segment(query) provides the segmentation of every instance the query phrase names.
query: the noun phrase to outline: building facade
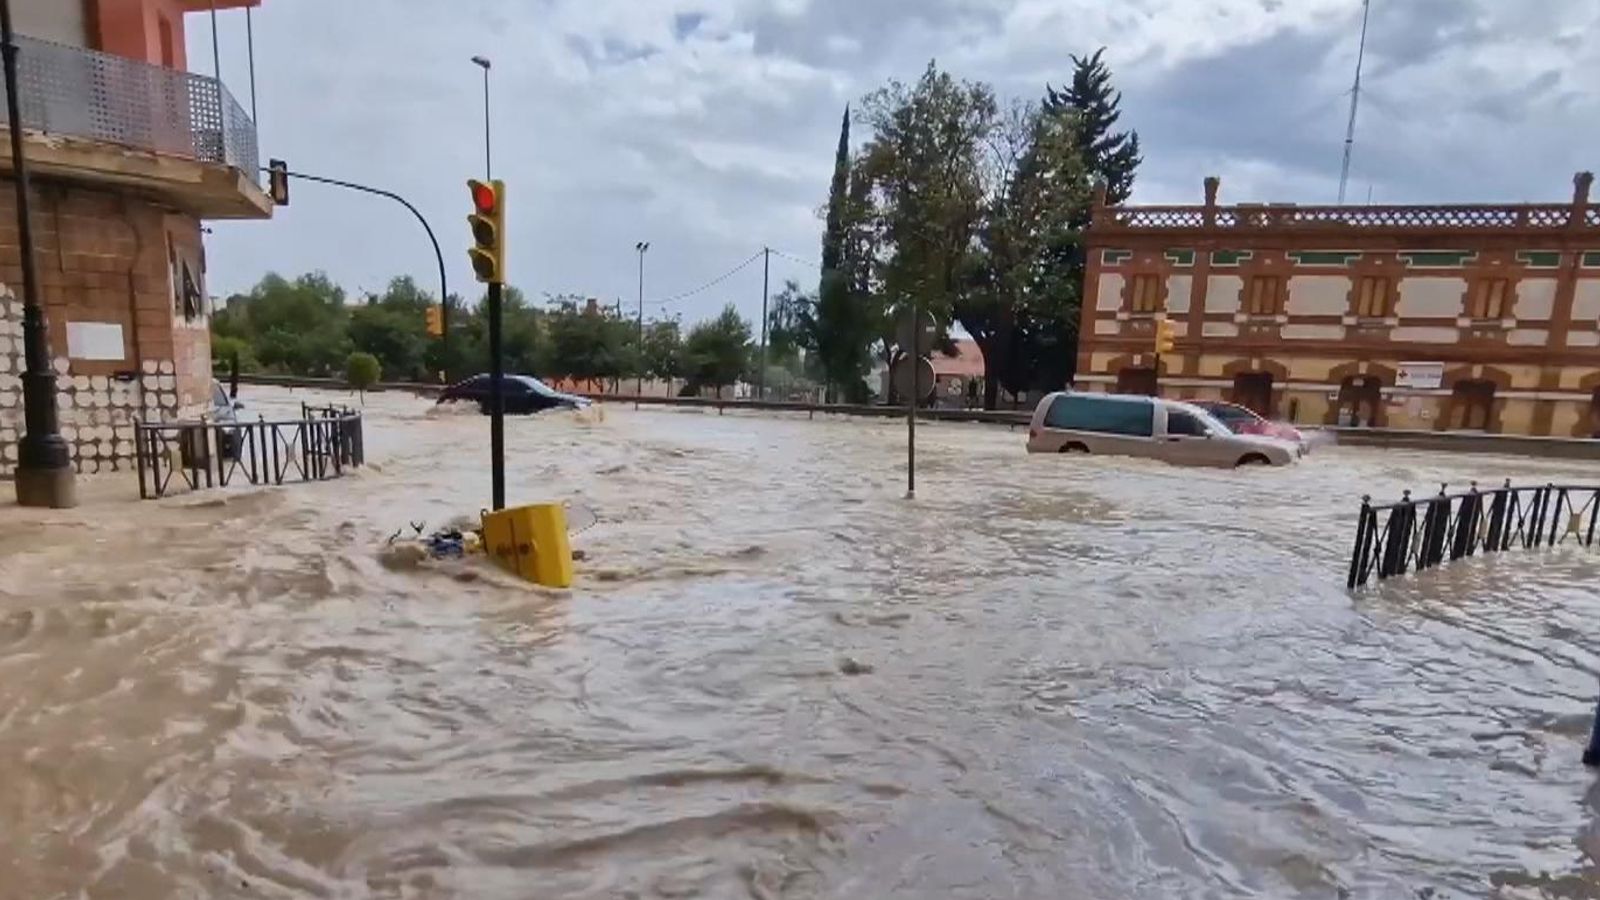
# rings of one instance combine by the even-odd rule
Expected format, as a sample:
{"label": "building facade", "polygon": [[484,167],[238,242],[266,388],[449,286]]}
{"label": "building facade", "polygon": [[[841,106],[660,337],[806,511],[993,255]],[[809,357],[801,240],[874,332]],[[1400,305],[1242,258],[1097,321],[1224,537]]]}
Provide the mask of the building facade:
{"label": "building facade", "polygon": [[[196,416],[208,403],[211,374],[206,268],[201,224],[207,219],[266,219],[272,204],[258,185],[256,127],[220,81],[186,71],[184,16],[212,8],[211,0],[12,0],[19,48],[19,94],[32,187],[30,202],[41,298],[56,372],[62,432],[82,473],[125,467],[133,455],[132,422]],[[14,471],[23,422],[22,272],[9,144],[0,151],[0,478]],[[219,10],[256,5],[260,0],[216,0]]]}
{"label": "building facade", "polygon": [[[1075,386],[1081,390],[1153,393],[1179,398],[1232,400],[1265,415],[1301,423],[1584,437],[1600,435],[1600,205],[1591,202],[1592,174],[1579,173],[1570,202],[1544,205],[1474,206],[1379,206],[1217,205],[1218,179],[1206,179],[1204,205],[1108,207],[1097,202],[1091,226]],[[1157,319],[1171,322],[1175,348],[1157,359],[1154,344]]]}

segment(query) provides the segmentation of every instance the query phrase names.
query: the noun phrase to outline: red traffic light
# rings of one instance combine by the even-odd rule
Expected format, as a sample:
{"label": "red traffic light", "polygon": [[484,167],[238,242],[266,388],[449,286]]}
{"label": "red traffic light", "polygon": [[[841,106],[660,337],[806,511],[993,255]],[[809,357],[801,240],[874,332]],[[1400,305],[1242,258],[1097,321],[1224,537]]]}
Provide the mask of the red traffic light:
{"label": "red traffic light", "polygon": [[471,191],[474,205],[478,213],[485,216],[492,215],[496,209],[498,202],[498,193],[492,184],[474,180],[469,182],[469,187]]}

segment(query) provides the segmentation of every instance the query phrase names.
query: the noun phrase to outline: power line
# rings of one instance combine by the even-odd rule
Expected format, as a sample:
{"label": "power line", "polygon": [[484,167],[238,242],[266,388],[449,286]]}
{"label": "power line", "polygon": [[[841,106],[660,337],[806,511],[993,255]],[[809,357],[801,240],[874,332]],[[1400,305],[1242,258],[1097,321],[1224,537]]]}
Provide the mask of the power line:
{"label": "power line", "polygon": [[731,270],[694,289],[663,299],[648,301],[643,305],[652,306],[662,306],[678,302],[708,290],[720,284],[746,268],[764,255],[764,251],[758,251]]}
{"label": "power line", "polygon": [[804,266],[820,268],[820,261],[812,259],[805,259],[778,249],[772,249],[771,252],[775,255],[782,257],[790,261]]}

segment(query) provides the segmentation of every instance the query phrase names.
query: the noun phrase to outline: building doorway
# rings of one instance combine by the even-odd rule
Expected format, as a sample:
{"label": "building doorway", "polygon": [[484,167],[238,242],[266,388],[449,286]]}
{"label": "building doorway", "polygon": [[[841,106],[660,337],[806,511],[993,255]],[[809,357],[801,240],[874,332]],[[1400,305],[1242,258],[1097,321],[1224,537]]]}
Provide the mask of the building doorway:
{"label": "building doorway", "polygon": [[1492,382],[1481,380],[1463,380],[1453,386],[1449,413],[1445,427],[1454,430],[1469,430],[1490,431],[1494,401],[1495,387]]}
{"label": "building doorway", "polygon": [[1235,375],[1234,379],[1232,397],[1233,402],[1250,409],[1263,417],[1270,419],[1275,417],[1273,398],[1273,376],[1267,372],[1249,372]]}
{"label": "building doorway", "polygon": [[1339,389],[1334,414],[1333,424],[1354,427],[1373,427],[1378,425],[1382,402],[1381,385],[1375,376],[1356,375],[1343,378]]}
{"label": "building doorway", "polygon": [[1116,386],[1116,393],[1152,396],[1157,396],[1158,380],[1156,369],[1150,368],[1144,368],[1124,367],[1118,371]]}

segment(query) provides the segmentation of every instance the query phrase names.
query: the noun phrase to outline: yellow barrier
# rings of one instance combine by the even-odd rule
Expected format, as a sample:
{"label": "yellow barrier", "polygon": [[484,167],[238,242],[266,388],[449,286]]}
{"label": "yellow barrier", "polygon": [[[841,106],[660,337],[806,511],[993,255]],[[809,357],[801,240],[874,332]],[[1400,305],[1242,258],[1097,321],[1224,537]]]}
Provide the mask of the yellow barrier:
{"label": "yellow barrier", "polygon": [[482,514],[483,538],[486,550],[501,566],[527,580],[546,587],[569,588],[574,581],[574,567],[567,528],[565,510],[562,504],[535,504]]}

